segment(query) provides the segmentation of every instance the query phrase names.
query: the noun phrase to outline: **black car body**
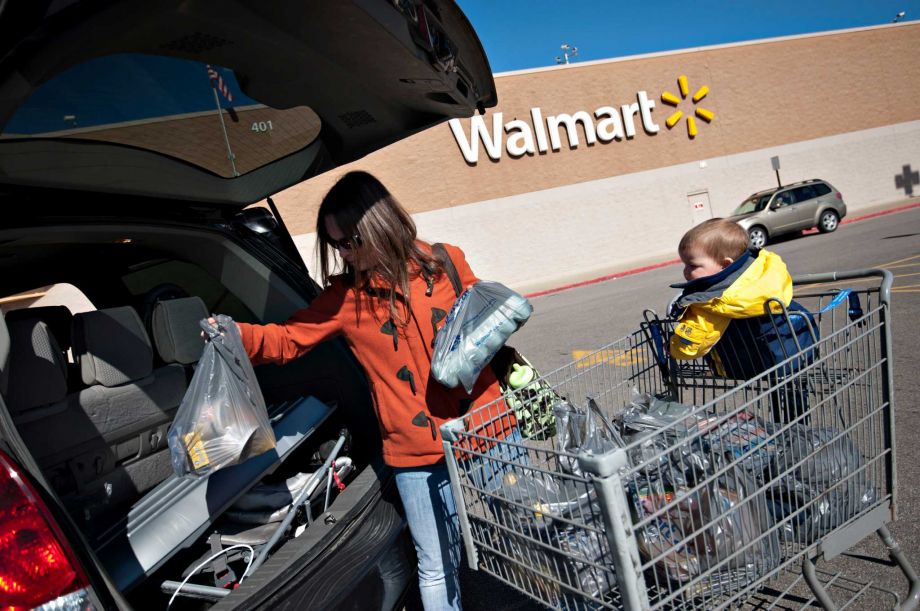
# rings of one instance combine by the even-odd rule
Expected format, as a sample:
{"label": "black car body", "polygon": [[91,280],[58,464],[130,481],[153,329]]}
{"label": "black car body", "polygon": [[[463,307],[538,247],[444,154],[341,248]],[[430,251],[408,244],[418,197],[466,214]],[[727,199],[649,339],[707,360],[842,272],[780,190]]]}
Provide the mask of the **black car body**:
{"label": "black car body", "polygon": [[[176,356],[184,350],[164,312],[183,302],[252,322],[282,321],[319,292],[268,196],[449,118],[469,116],[497,101],[491,71],[475,33],[455,4],[442,0],[365,0],[314,2],[84,0],[0,4],[0,195],[5,219],[0,232],[3,321],[0,330],[0,484],[5,490],[0,520],[0,582],[0,604],[13,607],[100,608],[163,608],[186,577],[174,606],[255,609],[390,608],[412,580],[411,550],[390,470],[381,463],[379,434],[364,373],[343,341],[331,340],[289,365],[256,367],[278,440],[278,449],[202,479],[178,478],[170,471],[165,436],[196,363]],[[201,562],[235,542],[258,551],[276,522],[252,529],[228,518],[240,497],[261,482],[283,482],[324,458],[344,428],[354,470],[344,489],[303,510],[297,537],[286,535],[257,570],[239,582],[250,555],[222,553],[217,561]],[[21,306],[50,303],[48,287],[68,287],[92,304],[83,311]],[[122,319],[113,332],[92,330],[101,315],[106,324]]]}

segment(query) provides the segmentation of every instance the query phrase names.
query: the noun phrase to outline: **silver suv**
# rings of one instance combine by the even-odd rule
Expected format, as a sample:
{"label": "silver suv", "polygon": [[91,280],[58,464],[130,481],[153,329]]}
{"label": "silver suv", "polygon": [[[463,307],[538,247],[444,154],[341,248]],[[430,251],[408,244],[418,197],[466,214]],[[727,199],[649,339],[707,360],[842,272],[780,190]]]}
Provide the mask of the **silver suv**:
{"label": "silver suv", "polygon": [[749,234],[752,247],[761,248],[771,239],[777,236],[816,227],[823,233],[833,232],[846,214],[846,206],[840,192],[827,182],[819,179],[809,180],[759,192],[748,197],[732,214],[731,219],[739,223]]}

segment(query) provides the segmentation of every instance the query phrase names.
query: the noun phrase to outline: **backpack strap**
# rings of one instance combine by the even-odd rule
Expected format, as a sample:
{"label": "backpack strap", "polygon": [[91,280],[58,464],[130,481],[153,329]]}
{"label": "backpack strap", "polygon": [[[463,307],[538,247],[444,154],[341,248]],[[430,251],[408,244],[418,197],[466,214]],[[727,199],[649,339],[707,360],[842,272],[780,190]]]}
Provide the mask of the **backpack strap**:
{"label": "backpack strap", "polygon": [[464,290],[457,270],[453,262],[446,249],[442,243],[434,243],[432,246],[432,252],[437,256],[441,263],[443,269],[453,286],[456,296],[460,296]]}

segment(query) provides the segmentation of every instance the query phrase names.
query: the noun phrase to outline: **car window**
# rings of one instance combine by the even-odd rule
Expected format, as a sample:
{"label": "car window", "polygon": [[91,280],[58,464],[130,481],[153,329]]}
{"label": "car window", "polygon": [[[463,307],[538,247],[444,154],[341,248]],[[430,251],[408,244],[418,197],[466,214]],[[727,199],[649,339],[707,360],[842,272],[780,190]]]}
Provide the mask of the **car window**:
{"label": "car window", "polygon": [[68,283],[57,283],[25,291],[12,295],[0,298],[0,312],[5,314],[11,311],[34,307],[54,306],[61,305],[66,306],[71,313],[76,313],[92,311],[97,309],[90,299],[77,287]]}
{"label": "car window", "polygon": [[51,79],[36,90],[0,128],[0,145],[6,140],[37,139],[55,139],[100,141],[148,150],[182,160],[223,177],[241,175],[305,148],[319,136],[321,125],[319,117],[308,107],[276,109],[257,103],[243,93],[232,70],[191,60],[142,54],[119,54],[97,58],[75,66]]}
{"label": "car window", "polygon": [[792,191],[786,191],[777,194],[774,200],[774,203],[781,206],[789,205],[795,202],[794,197]]}
{"label": "car window", "polygon": [[151,307],[156,300],[167,299],[195,295],[200,296],[209,311],[226,314],[239,321],[255,321],[255,316],[242,302],[223,285],[198,266],[183,261],[169,260],[157,260],[134,266],[133,270],[122,277],[122,281],[142,309]]}
{"label": "car window", "polygon": [[828,194],[831,192],[831,188],[827,184],[823,183],[818,183],[813,186],[817,196],[823,196]]}
{"label": "car window", "polygon": [[769,194],[765,195],[756,195],[752,196],[746,200],[734,210],[733,215],[747,214],[763,210],[770,198]]}
{"label": "car window", "polygon": [[802,203],[817,197],[813,187],[810,185],[799,187],[792,191],[793,203]]}

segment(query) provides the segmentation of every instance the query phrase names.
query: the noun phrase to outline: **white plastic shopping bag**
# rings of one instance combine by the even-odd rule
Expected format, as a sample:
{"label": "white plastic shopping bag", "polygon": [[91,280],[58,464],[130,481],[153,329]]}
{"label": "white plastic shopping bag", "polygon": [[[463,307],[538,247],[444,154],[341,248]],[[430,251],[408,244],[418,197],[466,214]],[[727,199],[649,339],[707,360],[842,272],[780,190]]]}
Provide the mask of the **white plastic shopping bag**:
{"label": "white plastic shopping bag", "polygon": [[470,393],[481,371],[515,331],[527,321],[533,308],[527,299],[500,283],[489,281],[479,281],[458,297],[436,337],[432,362],[432,374],[437,381],[452,389],[460,384]]}
{"label": "white plastic shopping bag", "polygon": [[216,314],[217,327],[211,326],[205,318],[200,324],[209,338],[191,381],[167,436],[174,471],[180,476],[188,474],[203,476],[222,468],[239,463],[275,447],[275,439],[263,398],[251,364],[243,347],[238,327],[230,317]]}

